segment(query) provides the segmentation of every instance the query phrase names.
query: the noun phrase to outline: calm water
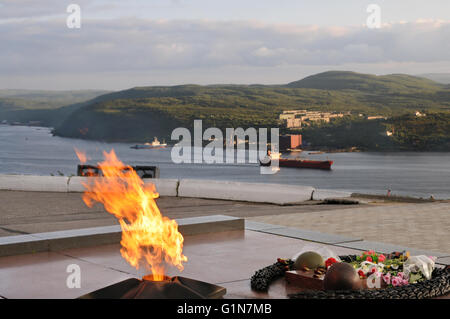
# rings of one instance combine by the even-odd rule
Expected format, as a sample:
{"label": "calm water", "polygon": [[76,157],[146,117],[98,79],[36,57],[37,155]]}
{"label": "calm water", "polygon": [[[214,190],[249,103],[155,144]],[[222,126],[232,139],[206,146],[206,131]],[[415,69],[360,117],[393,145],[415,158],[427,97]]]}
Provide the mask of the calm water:
{"label": "calm water", "polygon": [[0,125],[0,173],[47,175],[62,173],[66,175],[76,174],[77,158],[74,151],[74,147],[85,151],[90,158],[88,162],[94,164],[102,159],[102,151],[114,149],[122,161],[131,165],[156,165],[160,167],[161,178],[195,178],[306,185],[322,188],[379,194],[385,194],[387,189],[391,189],[393,194],[421,197],[428,197],[432,194],[436,198],[450,199],[450,153],[342,153],[307,156],[314,159],[329,159],[334,160],[333,170],[329,171],[283,168],[275,175],[261,175],[257,164],[226,164],[218,165],[196,164],[175,164],[171,162],[170,149],[150,150],[139,150],[129,149],[132,144],[112,143],[105,143],[55,137],[50,134],[50,129],[44,128]]}

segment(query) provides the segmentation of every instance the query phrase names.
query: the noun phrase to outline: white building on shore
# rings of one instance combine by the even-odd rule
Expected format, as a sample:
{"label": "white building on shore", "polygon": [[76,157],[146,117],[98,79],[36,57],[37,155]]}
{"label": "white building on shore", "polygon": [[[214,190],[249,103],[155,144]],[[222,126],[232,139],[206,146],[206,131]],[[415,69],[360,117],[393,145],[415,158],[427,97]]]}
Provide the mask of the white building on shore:
{"label": "white building on shore", "polygon": [[312,122],[317,121],[330,122],[331,119],[336,118],[341,118],[345,116],[350,114],[349,112],[345,113],[327,112],[314,111],[300,110],[288,110],[279,115],[279,119],[285,124],[287,128],[300,128],[305,125],[309,125],[311,121]]}

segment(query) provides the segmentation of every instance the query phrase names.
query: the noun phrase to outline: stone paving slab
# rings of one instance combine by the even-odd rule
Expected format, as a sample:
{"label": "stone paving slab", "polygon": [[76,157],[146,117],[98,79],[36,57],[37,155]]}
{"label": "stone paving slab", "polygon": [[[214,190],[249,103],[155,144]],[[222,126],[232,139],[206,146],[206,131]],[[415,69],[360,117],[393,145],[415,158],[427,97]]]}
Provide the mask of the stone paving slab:
{"label": "stone paving slab", "polygon": [[433,252],[417,249],[377,242],[370,241],[366,241],[362,239],[358,239],[313,232],[298,229],[294,229],[287,227],[278,227],[277,225],[255,222],[247,220],[245,229],[257,231],[290,237],[336,245],[337,246],[363,250],[375,249],[377,252],[388,253],[395,251],[409,251],[411,254],[418,255],[437,256],[439,264],[450,264],[450,257],[448,253]]}
{"label": "stone paving slab", "polygon": [[19,254],[26,254],[49,250],[49,241],[44,239],[29,235],[18,235],[16,236],[9,236],[0,238],[0,256],[7,256]]}
{"label": "stone paving slab", "polygon": [[[0,191],[0,236],[11,236],[19,234],[37,233],[73,229],[114,225],[118,224],[116,218],[104,210],[101,204],[96,204],[91,208],[87,207],[83,201],[80,193],[23,192],[19,191]],[[162,197],[157,199],[157,204],[164,216],[172,219],[214,215],[226,215],[236,217],[246,217],[277,214],[285,214],[329,210],[341,208],[341,205],[316,205],[309,203],[303,205],[287,206],[280,206],[269,204],[236,202],[221,200],[191,198],[169,197]]]}
{"label": "stone paving slab", "polygon": [[246,220],[245,223],[245,229],[257,231],[261,231],[276,228],[281,228],[277,225],[270,224],[257,222]]}
{"label": "stone paving slab", "polygon": [[260,232],[295,238],[316,242],[328,244],[336,244],[340,243],[360,241],[362,239],[347,237],[345,236],[329,234],[312,231],[295,228],[285,227],[279,227],[277,228],[261,229]]}
{"label": "stone paving slab", "polygon": [[[48,298],[56,299],[67,298],[76,298],[80,295],[80,291],[89,290],[95,290],[110,284],[116,283],[131,277],[129,274],[85,261],[79,258],[75,258],[54,252],[43,252],[18,256],[0,257],[1,268],[0,275],[0,295],[8,299],[23,298],[31,298],[35,299]],[[69,265],[75,265],[79,267],[80,273],[81,284],[80,288],[69,288],[67,285],[68,276],[72,273],[67,272]]]}
{"label": "stone paving slab", "polygon": [[[414,204],[379,202],[361,205],[318,205],[314,202],[290,206],[278,206],[269,204],[236,202],[219,200],[171,197],[162,197],[156,201],[163,215],[173,219],[186,218],[219,214],[236,217],[246,217],[247,229],[258,230],[283,227],[289,227],[304,230],[402,246],[450,255],[450,203],[443,202]],[[63,193],[0,191],[0,237],[94,227],[118,225],[116,218],[105,211],[100,204],[89,209],[83,202],[79,193]]]}
{"label": "stone paving slab", "polygon": [[238,218],[230,216],[220,215],[213,215],[209,216],[205,216],[186,218],[180,219],[176,219],[177,223],[178,223],[180,232],[184,235],[196,235],[196,234],[220,232],[238,230],[243,230],[245,227],[245,220],[242,218]]}
{"label": "stone paving slab", "polygon": [[[146,274],[145,270],[138,271],[125,262],[120,253],[120,244],[107,245],[70,249],[59,252],[46,252],[16,256],[0,257],[0,295],[9,298],[74,298],[132,277],[139,278]],[[271,288],[268,293],[255,293],[251,291],[248,281],[255,271],[275,262],[278,257],[290,257],[305,247],[320,248],[323,244],[311,243],[297,239],[246,230],[203,234],[185,237],[184,253],[188,259],[182,272],[173,267],[167,269],[167,275],[172,276],[178,275],[225,286],[227,290],[226,298],[287,298],[284,281]],[[73,264],[79,265],[81,273],[81,288],[69,289],[66,284],[68,276],[67,266]],[[339,247],[331,247],[338,254],[356,254],[355,250]]]}
{"label": "stone paving slab", "polygon": [[[174,268],[169,268],[166,274],[170,276],[178,275],[219,285],[228,289],[224,299],[235,298],[287,298],[287,294],[300,291],[299,287],[289,286],[282,277],[272,284],[267,292],[255,292],[250,289],[250,278],[256,270],[272,264],[279,257],[288,258],[305,249],[317,249],[325,246],[339,255],[359,254],[359,250],[308,242],[298,239],[279,236],[255,231],[246,230],[186,236],[183,253],[189,258],[185,265],[185,269],[181,272]],[[69,249],[59,252],[45,252],[18,256],[0,257],[0,296],[7,298],[74,298],[129,278],[140,278],[146,274],[145,270],[138,271],[132,267],[121,257],[119,244]],[[81,276],[81,288],[68,288],[66,283],[69,275],[67,267],[74,264],[80,266]]]}
{"label": "stone paving slab", "polygon": [[434,203],[406,204],[402,203],[365,206],[356,205],[352,207],[324,211],[306,212],[294,214],[277,214],[261,216],[249,217],[250,221],[277,225],[357,238],[363,238],[364,240],[414,248],[417,249],[450,255],[450,202],[436,202]]}
{"label": "stone paving slab", "polygon": [[[185,237],[184,253],[188,258],[184,271],[180,273],[176,268],[169,268],[166,274],[170,276],[179,275],[224,286],[227,290],[226,298],[286,298],[287,294],[298,292],[299,288],[287,285],[283,278],[273,282],[268,292],[255,292],[250,289],[249,279],[255,271],[271,264],[279,257],[288,258],[305,249],[315,249],[327,247],[339,255],[358,254],[359,250],[308,242],[303,240],[247,230],[202,234]],[[59,252],[45,252],[15,256],[0,257],[0,296],[7,298],[74,298],[129,278],[139,278],[148,273],[144,270],[138,271],[132,267],[121,257],[119,244],[67,249]],[[70,274],[67,270],[68,265],[79,265],[81,273],[81,288],[67,288],[67,279]]]}
{"label": "stone paving slab", "polygon": [[[0,256],[16,255],[42,251],[57,251],[65,249],[108,244],[120,242],[122,231],[119,225],[96,227],[52,232],[38,233],[28,235],[24,235],[0,237]],[[184,236],[213,232],[219,232],[244,229],[244,219],[220,215],[195,217],[176,220],[179,226],[179,230]]]}

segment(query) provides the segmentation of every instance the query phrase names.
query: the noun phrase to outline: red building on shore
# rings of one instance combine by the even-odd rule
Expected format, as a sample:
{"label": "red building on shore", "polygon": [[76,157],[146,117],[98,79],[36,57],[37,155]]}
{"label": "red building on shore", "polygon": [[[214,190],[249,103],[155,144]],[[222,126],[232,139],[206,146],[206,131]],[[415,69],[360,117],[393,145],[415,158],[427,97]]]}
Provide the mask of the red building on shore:
{"label": "red building on shore", "polygon": [[279,147],[280,151],[296,150],[300,150],[302,146],[302,135],[300,134],[290,134],[288,135],[284,135],[280,136],[280,143]]}

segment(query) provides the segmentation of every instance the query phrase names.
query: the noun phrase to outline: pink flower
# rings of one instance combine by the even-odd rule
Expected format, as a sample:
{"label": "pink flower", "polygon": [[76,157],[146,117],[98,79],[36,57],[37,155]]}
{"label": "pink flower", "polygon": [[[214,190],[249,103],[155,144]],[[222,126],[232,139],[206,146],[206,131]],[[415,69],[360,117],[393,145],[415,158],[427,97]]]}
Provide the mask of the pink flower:
{"label": "pink flower", "polygon": [[378,261],[381,262],[385,261],[386,257],[382,254],[381,253],[378,257]]}
{"label": "pink flower", "polygon": [[404,273],[402,272],[398,272],[397,276],[402,279],[405,279],[406,277]]}
{"label": "pink flower", "polygon": [[374,250],[370,250],[369,249],[368,254],[371,255],[375,254],[375,251]]}
{"label": "pink flower", "polygon": [[408,279],[404,279],[402,283],[404,284],[402,285],[408,285],[409,284],[409,280]]}
{"label": "pink flower", "polygon": [[392,274],[388,273],[387,274],[383,276],[384,283],[385,282],[388,286],[391,282],[391,275]]}
{"label": "pink flower", "polygon": [[393,277],[395,278],[392,278],[391,282],[394,287],[402,285],[401,284],[402,280],[397,277]]}

